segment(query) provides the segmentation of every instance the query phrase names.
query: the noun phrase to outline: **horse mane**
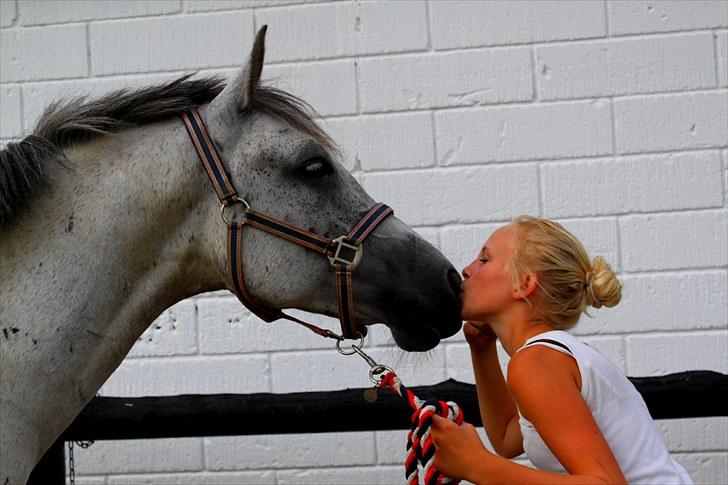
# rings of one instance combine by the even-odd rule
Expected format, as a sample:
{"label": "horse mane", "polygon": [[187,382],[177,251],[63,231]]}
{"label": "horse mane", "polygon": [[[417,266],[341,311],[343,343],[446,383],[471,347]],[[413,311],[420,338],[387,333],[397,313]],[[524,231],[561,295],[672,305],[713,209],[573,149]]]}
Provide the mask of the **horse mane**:
{"label": "horse mane", "polygon": [[[190,80],[192,74],[188,74],[168,83],[134,90],[124,89],[113,92],[95,100],[88,101],[85,96],[63,101],[57,101],[48,106],[39,120],[32,134],[17,143],[10,143],[0,151],[0,223],[6,225],[27,207],[36,194],[50,186],[50,175],[52,166],[65,166],[64,148],[113,134],[133,126],[140,126],[173,118],[189,110],[212,101],[224,88],[224,81],[216,76]],[[261,86],[256,90],[249,109],[276,117],[315,139],[329,149],[337,151],[336,145],[314,120],[317,113],[305,101],[284,91],[271,87]]]}

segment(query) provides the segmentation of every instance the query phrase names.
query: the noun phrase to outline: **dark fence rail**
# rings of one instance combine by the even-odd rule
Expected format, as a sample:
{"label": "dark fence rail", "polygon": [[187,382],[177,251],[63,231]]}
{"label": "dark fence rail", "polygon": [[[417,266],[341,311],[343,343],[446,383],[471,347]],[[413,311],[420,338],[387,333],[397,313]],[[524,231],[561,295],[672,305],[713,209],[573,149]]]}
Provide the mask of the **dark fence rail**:
{"label": "dark fence rail", "polygon": [[[131,398],[95,397],[58,440],[61,445],[51,449],[43,459],[58,463],[58,453],[63,456],[62,441],[137,439],[272,434],[311,433],[408,429],[411,409],[388,390],[380,391],[378,400],[373,403],[363,401],[364,388],[325,392],[310,392],[283,394],[263,393],[243,395],[221,394]],[[728,375],[710,371],[690,371],[658,377],[629,378],[643,397],[654,419],[724,416],[728,415]],[[452,379],[436,385],[410,388],[420,397],[455,401],[462,407],[466,420],[477,426],[481,425],[474,385],[457,382]],[[65,483],[59,479],[41,478],[34,472],[40,483]],[[50,468],[57,472],[59,466],[55,465]]]}
{"label": "dark fence rail", "polygon": [[[410,409],[388,390],[380,391],[378,400],[372,404],[363,400],[362,395],[365,389],[348,389],[337,391],[282,394],[264,393],[241,395],[232,394],[129,398],[95,397],[62,436],[63,440],[111,440],[236,435],[310,433],[405,429],[409,428]],[[693,371],[659,377],[630,378],[641,393],[654,419],[715,416],[728,414],[728,376],[710,371]],[[481,424],[474,385],[451,380],[432,386],[412,387],[413,391],[422,398],[433,397],[457,402],[462,408],[467,420],[476,426]]]}

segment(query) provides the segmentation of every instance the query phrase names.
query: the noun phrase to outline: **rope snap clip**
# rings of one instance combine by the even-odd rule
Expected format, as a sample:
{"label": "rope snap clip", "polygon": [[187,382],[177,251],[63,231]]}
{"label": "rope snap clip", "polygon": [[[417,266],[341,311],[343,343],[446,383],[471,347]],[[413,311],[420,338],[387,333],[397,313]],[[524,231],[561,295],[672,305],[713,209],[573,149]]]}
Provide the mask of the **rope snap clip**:
{"label": "rope snap clip", "polygon": [[378,387],[386,371],[393,372],[393,369],[381,364],[379,364],[370,356],[362,350],[363,344],[363,340],[357,345],[351,345],[351,350],[345,350],[341,348],[340,341],[337,341],[336,348],[343,355],[351,355],[358,354],[370,366],[369,377],[370,381]]}

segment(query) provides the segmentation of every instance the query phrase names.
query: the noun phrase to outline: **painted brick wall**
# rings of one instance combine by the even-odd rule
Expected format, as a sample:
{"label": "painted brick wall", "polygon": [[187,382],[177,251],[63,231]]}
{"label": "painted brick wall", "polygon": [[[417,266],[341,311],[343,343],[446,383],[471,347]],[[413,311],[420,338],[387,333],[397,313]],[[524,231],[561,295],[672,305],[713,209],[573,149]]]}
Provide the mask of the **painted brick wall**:
{"label": "painted brick wall", "polygon": [[[557,218],[583,240],[591,253],[604,255],[621,274],[626,288],[621,306],[586,317],[575,332],[635,377],[695,369],[728,370],[728,4],[724,1],[470,1],[162,0],[146,1],[0,0],[0,140],[5,143],[29,134],[47,102],[71,94],[99,94],[124,86],[139,86],[193,71],[230,74],[245,58],[257,27],[269,24],[266,78],[311,102],[323,116],[325,126],[347,153],[346,165],[375,197],[394,206],[398,214],[461,268],[493,230],[519,212]],[[268,326],[251,317],[228,293],[220,292],[183,301],[168,310],[151,326],[101,391],[103,395],[141,396],[198,393],[328,390],[367,385],[366,368],[359,360],[338,356],[328,343],[286,322]],[[315,435],[102,442],[76,452],[78,484],[278,484],[401,483],[404,432],[371,432]],[[698,483],[725,483],[728,476],[728,418],[659,421],[670,448]],[[426,355],[407,355],[396,349],[388,332],[376,327],[367,344],[374,356],[392,365],[409,385],[436,383],[448,377],[473,382],[466,345],[459,334]],[[313,316],[327,326],[337,323]]]}

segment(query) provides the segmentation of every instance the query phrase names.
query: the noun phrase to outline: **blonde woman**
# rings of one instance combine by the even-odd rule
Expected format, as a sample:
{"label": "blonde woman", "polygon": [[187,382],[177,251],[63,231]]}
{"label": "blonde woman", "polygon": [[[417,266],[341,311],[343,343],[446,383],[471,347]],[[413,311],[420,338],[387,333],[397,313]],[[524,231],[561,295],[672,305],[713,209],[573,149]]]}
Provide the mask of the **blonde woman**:
{"label": "blonde woman", "polygon": [[[492,483],[545,484],[638,483],[675,484],[692,483],[688,474],[670,455],[640,395],[617,367],[597,352],[565,331],[575,326],[586,307],[613,307],[621,300],[621,285],[607,263],[598,256],[591,262],[581,243],[558,223],[529,216],[522,216],[492,234],[474,261],[463,270],[462,294],[464,330],[471,352],[481,415],[485,430],[497,456],[486,450],[472,425],[459,426],[442,418],[435,418],[431,435],[436,446],[435,466],[449,476],[480,484]],[[496,339],[511,357],[506,382],[501,371],[496,352]],[[537,469],[522,466],[507,459],[525,452]]]}

